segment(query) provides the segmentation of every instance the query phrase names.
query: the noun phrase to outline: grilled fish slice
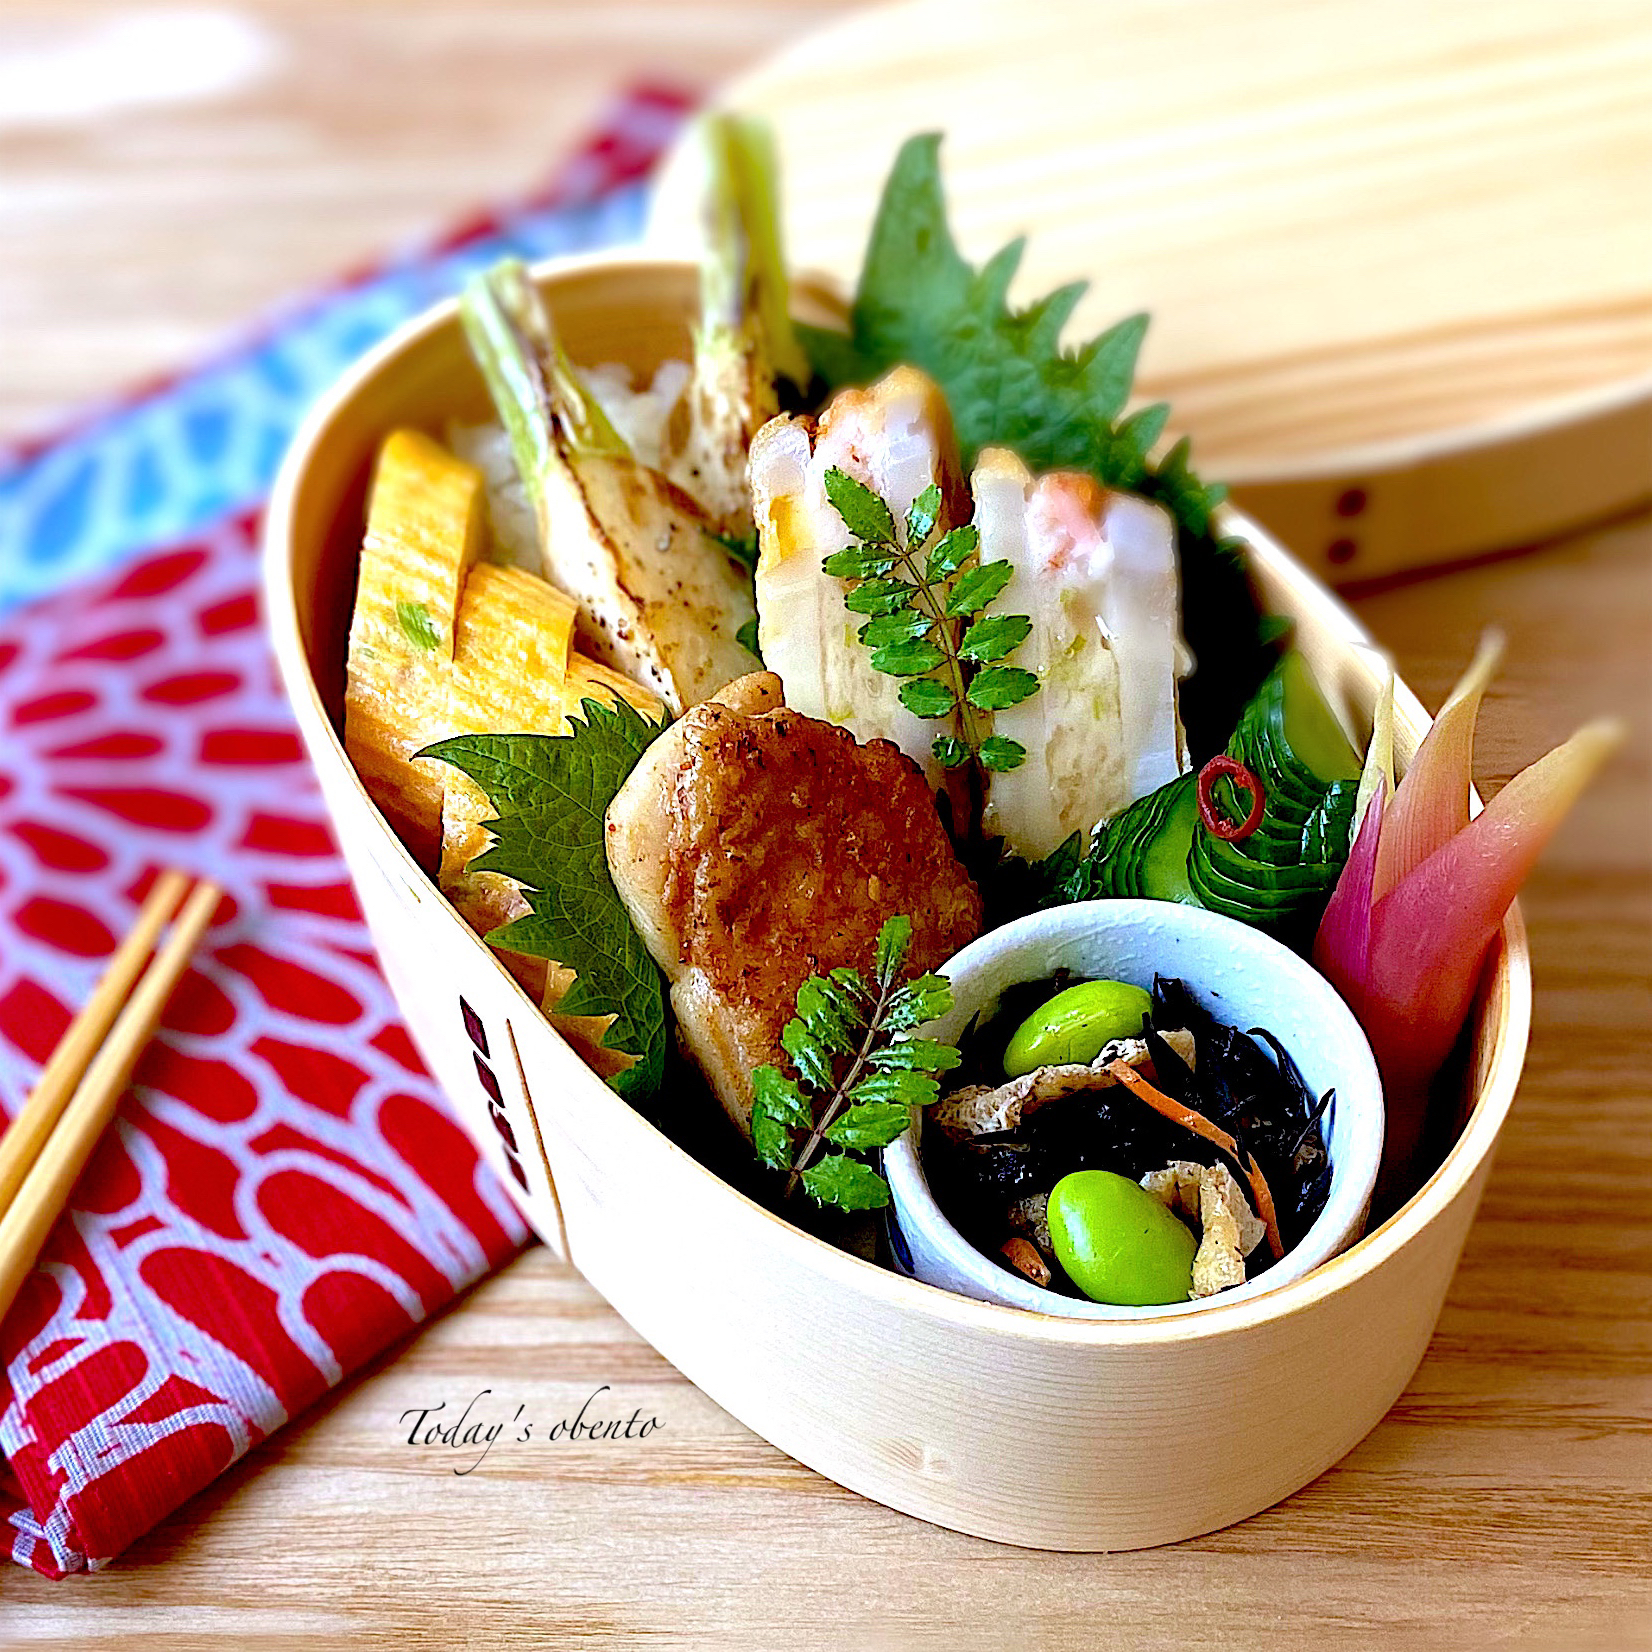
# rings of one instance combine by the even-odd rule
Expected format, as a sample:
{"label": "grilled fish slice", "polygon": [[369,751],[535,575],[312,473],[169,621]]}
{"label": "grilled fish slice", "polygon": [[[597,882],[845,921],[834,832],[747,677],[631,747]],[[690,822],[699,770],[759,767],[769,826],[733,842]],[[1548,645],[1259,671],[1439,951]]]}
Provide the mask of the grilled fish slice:
{"label": "grilled fish slice", "polygon": [[841,392],[816,421],[791,416],[772,420],[752,444],[749,467],[760,550],[756,579],[760,645],[765,663],[782,678],[788,707],[846,728],[859,740],[891,739],[939,785],[943,774],[930,752],[941,726],[912,714],[899,700],[900,680],[874,670],[856,632],[864,621],[844,607],[850,582],[823,573],[822,560],[850,543],[851,536],[825,493],[825,473],[837,466],[881,495],[895,518],[898,534],[913,500],[933,483],[943,492],[938,532],[968,521],[970,506],[948,410],[937,386],[915,368],[898,367],[867,389]]}
{"label": "grilled fish slice", "polygon": [[1034,627],[1015,660],[1040,675],[1040,692],[993,717],[993,730],[1027,749],[1022,766],[990,776],[983,826],[1025,858],[1037,859],[1181,773],[1186,759],[1176,708],[1177,679],[1183,663],[1173,525],[1163,508],[1127,493],[1108,491],[1086,474],[1057,472],[1034,479],[1019,459],[1005,449],[984,449],[972,477],[983,561],[1007,560],[1015,569],[999,605],[1003,612],[1028,614]]}
{"label": "grilled fish slice", "polygon": [[892,914],[907,914],[914,928],[907,968],[914,974],[935,968],[976,935],[981,921],[981,899],[944,832],[932,792],[914,765],[886,741],[857,745],[850,733],[784,707],[778,677],[756,672],[688,713],[654,742],[608,808],[606,844],[609,874],[651,953],[668,975],[681,1038],[737,1127],[750,1135],[751,1071],[760,1064],[790,1065],[779,1041],[804,979],[839,966],[868,968],[879,927]]}

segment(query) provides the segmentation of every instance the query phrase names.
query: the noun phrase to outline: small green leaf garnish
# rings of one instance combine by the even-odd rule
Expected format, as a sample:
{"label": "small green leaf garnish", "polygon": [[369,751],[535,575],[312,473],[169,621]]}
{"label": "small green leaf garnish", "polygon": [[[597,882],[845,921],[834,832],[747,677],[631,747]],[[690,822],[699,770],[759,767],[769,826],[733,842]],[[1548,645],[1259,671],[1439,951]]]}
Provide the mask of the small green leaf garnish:
{"label": "small green leaf garnish", "polygon": [[[769,1065],[753,1070],[752,1140],[759,1160],[787,1172],[786,1195],[800,1185],[814,1201],[847,1210],[876,1209],[889,1202],[888,1187],[877,1170],[854,1155],[887,1147],[907,1129],[913,1108],[934,1104],[940,1089],[935,1075],[959,1065],[958,1050],[937,1040],[891,1036],[944,1014],[951,1008],[950,985],[943,976],[931,974],[900,984],[913,933],[910,919],[901,914],[885,921],[874,945],[871,983],[853,968],[841,967],[806,981],[797,994],[796,1013],[780,1039],[796,1070],[796,1079]],[[828,1141],[843,1151],[816,1156]]]}
{"label": "small green leaf garnish", "polygon": [[910,1105],[894,1101],[869,1101],[850,1106],[825,1131],[825,1139],[849,1148],[863,1150],[886,1147],[906,1131],[910,1122]]}
{"label": "small green leaf garnish", "polygon": [[825,476],[825,488],[828,498],[853,535],[867,545],[893,545],[895,538],[894,521],[887,505],[874,491],[838,467],[832,467]]}
{"label": "small green leaf garnish", "polygon": [[970,626],[959,645],[959,653],[962,658],[980,663],[996,661],[1014,651],[1031,633],[1030,617],[1022,615],[984,617]]}
{"label": "small green leaf garnish", "polygon": [[759,620],[754,616],[742,625],[736,632],[736,642],[761,662],[762,656],[759,644]]}
{"label": "small green leaf garnish", "polygon": [[980,672],[969,684],[968,695],[971,704],[983,710],[998,710],[1014,706],[1037,692],[1040,685],[1036,675],[1017,667],[995,665]]}
{"label": "small green leaf garnish", "polygon": [[877,1209],[887,1206],[891,1199],[888,1184],[880,1174],[862,1161],[841,1152],[828,1155],[800,1174],[806,1192],[819,1203],[833,1205],[846,1211]]}
{"label": "small green leaf garnish", "polygon": [[932,482],[915,499],[907,514],[906,521],[906,535],[908,544],[922,544],[930,537],[937,522],[942,502],[941,490]]}
{"label": "small green leaf garnish", "polygon": [[953,710],[956,703],[955,693],[947,684],[932,678],[918,678],[903,683],[899,691],[899,698],[904,706],[918,716],[928,719],[936,719],[948,716]]}
{"label": "small green leaf garnish", "polygon": [[[877,672],[904,680],[898,695],[906,709],[926,720],[951,720],[951,732],[937,736],[930,749],[940,767],[952,769],[974,761],[980,774],[1013,768],[1026,757],[1019,743],[991,735],[976,714],[1011,707],[1038,690],[1039,680],[1031,671],[999,665],[1031,636],[1032,622],[1026,615],[985,615],[1014,574],[1009,561],[979,562],[979,533],[973,523],[956,527],[935,538],[943,496],[932,482],[907,511],[898,541],[893,513],[876,492],[835,466],[824,476],[826,493],[856,542],[822,560],[826,575],[854,582],[844,594],[847,609],[870,617],[857,633]],[[991,745],[990,763],[982,754]]]}
{"label": "small green leaf garnish", "polygon": [[440,647],[440,638],[428,609],[423,603],[409,600],[401,600],[396,603],[395,611],[400,628],[411,643],[422,652],[430,652]]}

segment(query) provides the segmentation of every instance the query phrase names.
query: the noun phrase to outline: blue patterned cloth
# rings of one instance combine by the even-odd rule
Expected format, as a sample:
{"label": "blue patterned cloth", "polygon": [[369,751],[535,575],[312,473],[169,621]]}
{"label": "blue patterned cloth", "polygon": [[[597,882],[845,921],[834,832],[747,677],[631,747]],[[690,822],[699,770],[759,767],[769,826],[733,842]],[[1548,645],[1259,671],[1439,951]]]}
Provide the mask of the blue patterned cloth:
{"label": "blue patterned cloth", "polygon": [[[405,320],[458,288],[469,273],[507,254],[531,260],[631,241],[641,232],[647,186],[633,181],[616,188],[600,157],[586,156],[568,170],[552,202],[503,213],[476,237],[438,250],[420,249],[390,261],[371,277],[298,306],[244,346],[156,391],[97,417],[36,451],[11,456],[0,448],[0,613],[156,546],[189,536],[230,512],[251,508],[263,500],[294,431],[313,400],[354,360]],[[681,109],[645,95],[622,104],[615,121],[654,126],[649,136],[657,147],[681,117]]]}

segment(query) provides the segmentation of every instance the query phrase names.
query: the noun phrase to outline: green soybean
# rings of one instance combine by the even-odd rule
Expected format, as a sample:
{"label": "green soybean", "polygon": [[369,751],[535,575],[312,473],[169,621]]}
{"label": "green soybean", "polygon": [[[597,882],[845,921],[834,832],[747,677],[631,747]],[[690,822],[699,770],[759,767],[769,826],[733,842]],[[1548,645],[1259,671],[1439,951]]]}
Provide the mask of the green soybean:
{"label": "green soybean", "polygon": [[1063,1177],[1051,1191],[1048,1202],[1048,1224],[1055,1255],[1071,1280],[1088,1299],[1105,1304],[1139,1306],[1170,1304],[1189,1300],[1196,1243],[1191,1230],[1154,1196],[1128,1178],[1105,1170],[1082,1170]]}
{"label": "green soybean", "polygon": [[1140,1037],[1143,1021],[1151,1009],[1150,995],[1139,987],[1121,981],[1101,980],[1079,983],[1055,995],[1019,1025],[1006,1047],[1003,1064],[1006,1077],[1016,1078],[1045,1065],[1091,1062],[1106,1044],[1120,1038]]}

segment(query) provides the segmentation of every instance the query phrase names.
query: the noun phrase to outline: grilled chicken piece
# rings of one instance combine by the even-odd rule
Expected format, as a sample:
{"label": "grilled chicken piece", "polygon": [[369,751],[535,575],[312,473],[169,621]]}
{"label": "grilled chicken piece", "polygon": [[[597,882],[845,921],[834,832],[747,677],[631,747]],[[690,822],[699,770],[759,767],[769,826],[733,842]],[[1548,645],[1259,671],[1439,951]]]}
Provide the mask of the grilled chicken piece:
{"label": "grilled chicken piece", "polygon": [[837,466],[882,496],[903,536],[905,516],[913,501],[933,482],[942,492],[939,532],[968,521],[971,509],[949,413],[937,385],[916,369],[902,365],[870,387],[838,393],[817,421],[791,417],[774,419],[759,432],[750,450],[749,470],[760,549],[756,578],[760,647],[765,662],[782,680],[788,706],[845,727],[860,740],[891,739],[939,785],[944,774],[931,756],[931,745],[944,726],[911,713],[900,701],[901,680],[876,671],[857,634],[865,620],[844,607],[852,582],[825,574],[821,561],[851,543],[851,535],[825,493],[825,472]]}
{"label": "grilled chicken piece", "polygon": [[915,766],[887,741],[858,745],[848,732],[785,708],[777,676],[755,672],[686,714],[652,744],[607,810],[607,860],[616,888],[655,959],[667,973],[681,1037],[733,1121],[750,1135],[751,1070],[766,1063],[790,1065],[778,1041],[804,979],[840,966],[869,967],[878,929],[889,915],[907,914],[914,928],[907,966],[912,975],[936,968],[978,933],[982,900],[944,833],[932,793]]}

